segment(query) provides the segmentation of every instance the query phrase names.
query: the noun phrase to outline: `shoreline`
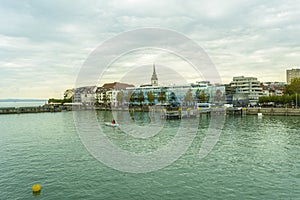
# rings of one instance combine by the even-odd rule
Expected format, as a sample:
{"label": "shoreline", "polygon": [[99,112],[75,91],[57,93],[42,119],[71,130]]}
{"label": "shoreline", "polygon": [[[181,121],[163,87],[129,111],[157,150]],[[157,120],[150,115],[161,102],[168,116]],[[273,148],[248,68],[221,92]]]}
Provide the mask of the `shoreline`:
{"label": "shoreline", "polygon": [[[136,107],[132,108],[126,107],[116,107],[112,108],[108,107],[83,106],[57,105],[47,104],[42,106],[22,107],[0,107],[0,114],[18,114],[33,113],[56,112],[72,111],[81,110],[88,110],[111,111],[118,111],[141,112],[149,112],[153,111],[157,112],[161,112],[161,109],[151,110],[147,107]],[[196,115],[201,115],[205,114],[208,115],[212,113],[216,113],[230,115],[258,115],[259,112],[263,115],[284,116],[300,116],[300,108],[259,108],[261,107],[255,108],[237,108],[228,108],[220,112],[220,110],[212,109],[204,111],[202,110],[191,110],[198,113]],[[183,112],[190,112],[188,111],[180,111]]]}
{"label": "shoreline", "polygon": [[258,113],[262,113],[262,115],[268,115],[285,116],[300,116],[300,108],[266,108],[247,108],[246,114],[249,115],[257,115]]}

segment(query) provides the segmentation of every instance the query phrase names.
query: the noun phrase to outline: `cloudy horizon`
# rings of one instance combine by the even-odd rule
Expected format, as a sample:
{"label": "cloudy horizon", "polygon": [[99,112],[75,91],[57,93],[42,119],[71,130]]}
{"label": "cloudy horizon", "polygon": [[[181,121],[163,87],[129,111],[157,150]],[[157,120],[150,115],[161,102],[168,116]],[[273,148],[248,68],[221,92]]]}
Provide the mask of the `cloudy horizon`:
{"label": "cloudy horizon", "polygon": [[[259,0],[250,1],[238,0],[221,1],[217,0],[203,1],[174,1],[126,0],[122,1],[114,0],[108,1],[86,0],[72,1],[68,0],[56,1],[43,0],[39,1],[7,1],[0,3],[0,80],[0,98],[62,98],[65,90],[74,87],[79,72],[87,57],[103,42],[124,32],[147,27],[154,27],[173,30],[184,35],[197,43],[208,55],[218,71],[223,83],[229,83],[233,76],[255,76],[260,82],[271,81],[286,82],[286,69],[300,68],[300,24],[298,20],[300,16],[300,4],[295,0],[282,1],[278,0],[273,1]],[[151,56],[147,55],[149,65],[153,63]],[[172,68],[163,62],[156,65]],[[130,62],[127,60],[117,65],[125,65]],[[117,81],[112,78],[107,80],[112,82]],[[151,77],[150,73],[144,77]]]}

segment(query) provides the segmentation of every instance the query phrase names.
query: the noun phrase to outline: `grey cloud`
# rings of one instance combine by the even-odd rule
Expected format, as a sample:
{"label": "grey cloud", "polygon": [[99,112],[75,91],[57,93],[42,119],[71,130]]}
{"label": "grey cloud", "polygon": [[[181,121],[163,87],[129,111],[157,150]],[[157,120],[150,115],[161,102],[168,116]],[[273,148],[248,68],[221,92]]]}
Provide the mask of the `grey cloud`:
{"label": "grey cloud", "polygon": [[[277,0],[272,1],[262,0],[247,1],[243,0],[233,0],[225,1],[211,0],[161,1],[120,1],[116,0],[108,1],[81,0],[77,1],[49,1],[45,0],[37,1],[23,0],[25,1],[2,1],[0,8],[0,75],[2,79],[1,87],[3,98],[11,94],[5,89],[11,85],[15,88],[38,88],[36,92],[56,84],[58,88],[69,87],[73,85],[80,67],[91,51],[104,41],[124,31],[128,31],[132,29],[147,27],[158,27],[172,29],[186,35],[204,48],[214,62],[220,73],[224,82],[229,82],[233,75],[244,75],[251,74],[263,80],[285,81],[284,75],[285,69],[299,64],[299,43],[300,25],[298,21],[300,17],[300,5],[297,0],[289,0],[285,1]],[[174,61],[170,59],[168,63],[175,66]],[[21,97],[24,90],[20,89],[18,93]],[[48,96],[47,92],[43,91],[44,97]],[[126,41],[122,41],[122,45],[126,45]],[[146,40],[150,38],[139,38]],[[33,82],[39,85],[34,86]]]}

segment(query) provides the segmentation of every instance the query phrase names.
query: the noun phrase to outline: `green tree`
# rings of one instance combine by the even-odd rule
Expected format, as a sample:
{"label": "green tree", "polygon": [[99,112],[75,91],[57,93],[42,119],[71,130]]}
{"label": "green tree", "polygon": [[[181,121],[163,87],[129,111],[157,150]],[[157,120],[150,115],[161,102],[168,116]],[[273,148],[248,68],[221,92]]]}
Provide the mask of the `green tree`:
{"label": "green tree", "polygon": [[145,98],[144,95],[143,91],[140,91],[138,95],[138,101],[142,107],[142,103],[143,103]]}
{"label": "green tree", "polygon": [[260,98],[259,96],[259,101],[257,102],[262,103],[266,103],[270,102],[270,100],[269,96],[261,96]]}
{"label": "green tree", "polygon": [[[298,103],[300,99],[300,95],[292,94],[294,95],[290,95],[274,96],[261,96],[259,99],[259,103],[263,104],[272,102],[277,105],[279,104],[286,105],[286,104],[291,105],[294,103]],[[296,95],[297,97],[297,102],[296,100]]]}
{"label": "green tree", "polygon": [[118,102],[118,105],[122,104],[124,95],[123,91],[122,90],[118,92],[116,98]]}
{"label": "green tree", "polygon": [[192,91],[190,88],[186,93],[184,97],[184,101],[186,102],[190,102],[193,101]]}
{"label": "green tree", "polygon": [[300,78],[294,78],[289,85],[286,85],[285,89],[285,93],[290,95],[295,94],[300,94]]}
{"label": "green tree", "polygon": [[214,99],[214,101],[219,103],[223,101],[225,101],[225,97],[220,89],[218,89],[215,94]]}
{"label": "green tree", "polygon": [[58,99],[50,98],[49,100],[48,98],[48,103],[62,103],[60,104],[67,103],[71,103],[72,102],[72,98],[68,98],[67,100],[67,98],[63,99]]}
{"label": "green tree", "polygon": [[199,98],[199,102],[202,103],[207,103],[208,101],[208,97],[204,91],[201,91],[200,97]]}
{"label": "green tree", "polygon": [[158,99],[159,102],[164,103],[166,100],[166,92],[162,90],[161,89]]}
{"label": "green tree", "polygon": [[147,97],[150,104],[153,105],[153,103],[155,100],[155,96],[153,92],[154,91],[150,91],[147,93]]}
{"label": "green tree", "polygon": [[107,107],[108,106],[109,96],[105,93],[107,92],[103,92],[102,99],[104,106]]}
{"label": "green tree", "polygon": [[125,95],[125,100],[128,102],[130,102],[133,95],[133,93],[130,89],[130,92],[129,90],[126,96]]}
{"label": "green tree", "polygon": [[136,92],[132,92],[130,96],[130,100],[129,98],[130,103],[132,103],[136,101],[135,95],[136,97]]}
{"label": "green tree", "polygon": [[201,90],[199,89],[197,89],[195,93],[195,99],[198,103],[200,99]]}
{"label": "green tree", "polygon": [[173,92],[171,92],[170,95],[169,102],[174,103],[175,103],[177,98],[175,93]]}
{"label": "green tree", "polygon": [[[208,96],[205,92],[204,90],[197,89],[195,93],[195,99],[196,101],[201,103],[205,103],[209,101],[209,97]],[[217,95],[219,94],[222,95],[222,92],[219,90],[218,90],[216,94]],[[221,100],[216,100],[215,98],[215,101],[219,101]],[[223,98],[225,97],[220,97]],[[221,94],[219,93],[221,92]]]}

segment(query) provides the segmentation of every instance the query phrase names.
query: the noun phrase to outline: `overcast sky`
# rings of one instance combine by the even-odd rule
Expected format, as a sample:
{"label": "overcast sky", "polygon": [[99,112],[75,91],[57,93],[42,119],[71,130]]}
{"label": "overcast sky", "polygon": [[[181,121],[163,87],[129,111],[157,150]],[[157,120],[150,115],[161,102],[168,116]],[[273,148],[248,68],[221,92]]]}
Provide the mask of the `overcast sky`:
{"label": "overcast sky", "polygon": [[[285,81],[285,69],[300,67],[300,4],[298,0],[219,0],[189,0],[181,1],[163,0],[159,1],[151,0],[109,0],[105,1],[83,0],[24,0],[20,1],[2,0],[0,6],[0,98],[40,98],[47,99],[52,97],[61,98],[65,89],[74,87],[76,79],[81,67],[92,51],[103,42],[123,32],[146,27],[155,27],[173,30],[186,36],[203,48],[217,68],[223,83],[231,82],[233,76],[241,75],[258,77],[259,81]],[[151,78],[151,58],[147,64],[150,70],[146,72],[144,83]],[[122,59],[126,63],[126,59],[120,58],[115,64],[122,65]],[[160,63],[156,63],[158,77],[160,77],[159,68]],[[164,63],[161,68],[173,68]],[[129,62],[134,63],[134,55]],[[131,80],[122,78],[118,80]],[[111,81],[115,81],[112,76]]]}

